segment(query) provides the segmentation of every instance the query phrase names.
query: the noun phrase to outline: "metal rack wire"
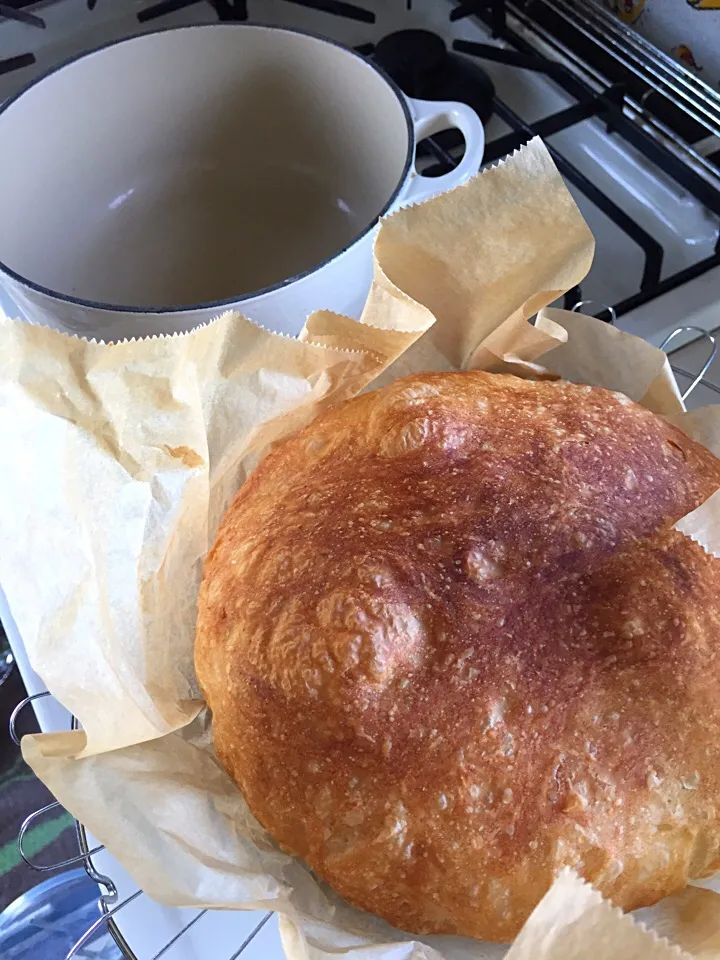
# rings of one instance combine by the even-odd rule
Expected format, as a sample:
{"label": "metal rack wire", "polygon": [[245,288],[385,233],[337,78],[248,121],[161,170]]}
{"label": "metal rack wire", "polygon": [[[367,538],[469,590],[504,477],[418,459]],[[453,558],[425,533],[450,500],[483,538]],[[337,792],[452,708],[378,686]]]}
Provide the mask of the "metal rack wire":
{"label": "metal rack wire", "polygon": [[[23,861],[35,871],[48,872],[83,864],[89,877],[104,891],[98,899],[99,917],[77,942],[64,959],[73,960],[82,948],[101,931],[107,929],[113,937],[125,960],[160,960],[168,955],[174,946],[210,911],[202,909],[152,956],[138,957],[131,949],[115,921],[116,916],[130,904],[146,894],[140,889],[120,901],[117,888],[112,878],[98,871],[92,859],[105,848],[101,845],[90,849],[84,826],[76,820],[76,828],[79,850],[79,855],[53,864],[40,864],[32,860],[24,850],[23,842],[28,829],[35,821],[61,805],[56,801],[32,813],[23,821],[18,834],[18,851]],[[704,330],[693,326],[679,326],[667,337],[661,346],[663,350],[679,337],[690,335],[707,341],[709,348],[707,358],[695,374],[671,364],[674,372],[692,381],[681,395],[684,402],[700,384],[720,397],[720,388],[704,378],[717,353],[716,337]],[[17,746],[21,743],[16,730],[18,716],[27,705],[38,699],[50,696],[48,691],[26,697],[16,706],[11,715],[9,725],[10,737]],[[273,915],[269,911],[226,960],[237,960]],[[591,301],[579,301],[573,308],[576,312]],[[72,728],[77,729],[78,723],[73,717]],[[603,304],[599,304],[606,310],[611,309]]]}
{"label": "metal rack wire", "polygon": [[[63,960],[73,960],[87,943],[105,929],[109,932],[126,960],[161,960],[210,910],[202,909],[153,955],[145,957],[138,957],[124,938],[114,919],[123,909],[146,894],[140,888],[120,901],[117,888],[112,878],[96,869],[92,858],[106,848],[102,845],[89,849],[85,827],[76,819],[75,824],[79,851],[79,855],[51,864],[36,863],[26,852],[23,845],[27,832],[34,822],[61,805],[57,800],[28,815],[22,823],[18,835],[18,851],[21,858],[31,869],[43,873],[63,869],[82,864],[88,875],[102,889],[98,901],[99,917],[75,943]],[[25,698],[13,709],[9,722],[9,733],[13,742],[19,746],[21,741],[16,729],[18,717],[25,707],[36,700],[51,696],[50,692],[46,691]],[[271,918],[273,912],[267,912],[226,960],[237,960]],[[72,729],[78,729],[77,720],[72,718]]]}

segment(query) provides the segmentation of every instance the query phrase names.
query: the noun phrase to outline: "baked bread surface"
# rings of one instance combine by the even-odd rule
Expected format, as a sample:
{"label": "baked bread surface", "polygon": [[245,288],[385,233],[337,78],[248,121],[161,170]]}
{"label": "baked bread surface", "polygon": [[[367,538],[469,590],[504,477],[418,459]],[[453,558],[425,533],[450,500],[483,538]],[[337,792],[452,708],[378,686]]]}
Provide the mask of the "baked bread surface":
{"label": "baked bread surface", "polygon": [[410,932],[464,934],[483,940],[511,941],[561,868],[569,864],[625,910],[648,905],[720,866],[720,563],[671,526],[720,487],[720,460],[665,421],[620,395],[597,388],[467,372],[415,375],[331,409],[264,459],[228,509],[206,564],[200,595],[196,651],[197,674],[212,711],[216,755],[243,791],[251,810],[285,850],[300,856],[345,899]]}

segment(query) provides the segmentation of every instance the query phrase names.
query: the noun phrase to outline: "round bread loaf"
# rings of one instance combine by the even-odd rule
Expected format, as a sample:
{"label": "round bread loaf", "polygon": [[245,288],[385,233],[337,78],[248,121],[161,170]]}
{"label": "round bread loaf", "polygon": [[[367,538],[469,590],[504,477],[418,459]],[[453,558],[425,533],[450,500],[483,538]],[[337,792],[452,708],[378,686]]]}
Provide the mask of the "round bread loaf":
{"label": "round bread loaf", "polygon": [[253,813],[285,850],[300,856],[345,899],[413,933],[449,933],[505,942],[513,938],[563,866],[570,865],[625,910],[648,905],[720,866],[720,563],[671,526],[720,487],[720,461],[677,429],[623,396],[598,388],[468,372],[415,375],[331,409],[266,457],[229,507],[206,565],[200,596],[196,652],[197,674],[213,713],[216,755],[241,788]]}

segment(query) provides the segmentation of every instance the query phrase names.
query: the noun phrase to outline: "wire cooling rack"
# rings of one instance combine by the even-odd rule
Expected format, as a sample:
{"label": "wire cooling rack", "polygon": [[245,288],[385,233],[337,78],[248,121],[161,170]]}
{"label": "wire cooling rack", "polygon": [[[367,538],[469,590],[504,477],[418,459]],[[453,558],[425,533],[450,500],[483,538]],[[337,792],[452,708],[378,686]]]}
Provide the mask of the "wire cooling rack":
{"label": "wire cooling rack", "polygon": [[[143,890],[137,889],[130,895],[120,899],[117,886],[111,877],[97,869],[93,859],[105,849],[102,845],[90,848],[85,827],[76,819],[75,826],[79,851],[77,855],[55,863],[43,864],[36,862],[26,851],[24,845],[26,834],[33,824],[61,806],[57,800],[28,815],[21,825],[17,840],[19,855],[28,867],[40,873],[48,873],[82,864],[91,880],[97,883],[102,890],[98,901],[99,917],[84,933],[65,956],[64,960],[71,960],[80,956],[83,949],[105,930],[109,931],[118,947],[124,960],[159,960],[167,956],[167,960],[172,960],[171,949],[210,911],[206,909],[197,910],[191,918],[166,942],[154,953],[139,957],[128,944],[115,920],[116,916],[133,902],[146,895]],[[272,917],[272,912],[265,912],[261,918],[233,948],[224,960],[237,960]],[[16,728],[19,716],[25,707],[35,701],[51,696],[48,690],[24,698],[14,709],[9,720],[9,734],[14,743],[19,746],[21,741]],[[79,729],[79,723],[72,717],[71,729]]]}
{"label": "wire cooling rack", "polygon": [[[104,849],[103,845],[90,848],[84,826],[76,820],[76,828],[79,851],[78,855],[53,864],[38,864],[30,858],[24,848],[24,840],[28,830],[34,822],[61,805],[56,801],[32,813],[22,823],[18,836],[18,850],[23,861],[35,871],[50,872],[80,864],[84,866],[90,878],[103,890],[98,901],[99,916],[66,955],[65,960],[77,958],[84,947],[103,931],[108,929],[125,960],[172,960],[171,951],[194,926],[210,911],[201,909],[152,955],[138,957],[126,941],[116,922],[117,915],[135,901],[146,895],[139,889],[120,900],[117,887],[112,878],[96,869],[93,859]],[[701,385],[720,396],[720,388],[704,378],[717,353],[716,337],[701,328],[692,326],[680,326],[661,343],[661,349],[665,350],[674,341],[681,337],[696,340],[704,339],[709,345],[708,355],[699,371],[692,373],[671,363],[673,371],[690,382],[681,394],[683,401],[687,400],[696,388]],[[226,960],[237,960],[273,915],[268,911],[235,948]],[[25,698],[14,709],[10,718],[10,735],[15,744],[19,746],[20,740],[15,729],[19,714],[29,703],[51,695],[46,691]],[[576,311],[591,305],[592,301],[579,301],[572,310]],[[611,322],[614,322],[613,309],[601,304],[610,314]],[[72,728],[77,729],[78,723],[73,717]]]}

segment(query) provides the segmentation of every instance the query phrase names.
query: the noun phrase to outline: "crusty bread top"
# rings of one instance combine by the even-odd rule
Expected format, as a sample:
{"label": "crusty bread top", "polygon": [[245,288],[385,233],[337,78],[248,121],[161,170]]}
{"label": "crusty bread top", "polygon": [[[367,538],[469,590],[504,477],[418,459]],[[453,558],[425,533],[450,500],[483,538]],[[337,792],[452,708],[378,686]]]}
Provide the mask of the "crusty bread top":
{"label": "crusty bread top", "polygon": [[720,487],[720,462],[680,431],[617,393],[561,382],[534,382],[477,372],[417,375],[332,409],[265,458],[228,510],[206,565],[200,597],[196,651],[197,674],[212,710],[217,755],[243,791],[254,814],[286,850],[300,855],[346,899],[409,931],[458,933],[494,940],[511,940],[563,865],[571,865],[625,909],[649,904],[720,864],[720,565],[671,525]]}

